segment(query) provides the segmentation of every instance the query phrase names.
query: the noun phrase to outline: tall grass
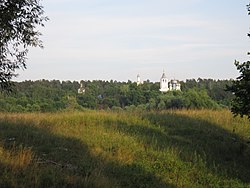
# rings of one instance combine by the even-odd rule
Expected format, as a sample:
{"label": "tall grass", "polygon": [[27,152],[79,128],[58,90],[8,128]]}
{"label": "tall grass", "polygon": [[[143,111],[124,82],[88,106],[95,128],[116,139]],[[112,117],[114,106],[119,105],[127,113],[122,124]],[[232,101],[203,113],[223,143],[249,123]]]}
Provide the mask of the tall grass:
{"label": "tall grass", "polygon": [[193,110],[177,110],[161,112],[138,113],[94,111],[76,112],[65,112],[49,114],[36,113],[20,114],[0,114],[0,187],[124,187],[250,187],[250,164],[249,160],[250,154],[250,128],[249,120],[233,117],[229,111]]}

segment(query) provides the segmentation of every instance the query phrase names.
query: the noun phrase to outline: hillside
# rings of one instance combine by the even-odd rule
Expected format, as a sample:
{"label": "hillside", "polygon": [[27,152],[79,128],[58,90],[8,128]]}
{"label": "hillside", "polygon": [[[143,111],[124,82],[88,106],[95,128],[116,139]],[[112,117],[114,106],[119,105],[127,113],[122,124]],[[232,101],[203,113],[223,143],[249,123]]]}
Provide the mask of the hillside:
{"label": "hillside", "polygon": [[136,113],[103,111],[96,111],[49,113],[0,113],[0,187],[250,187],[250,143],[250,124],[248,119],[233,118],[230,112],[226,110],[219,111],[205,110],[177,110],[171,111]]}

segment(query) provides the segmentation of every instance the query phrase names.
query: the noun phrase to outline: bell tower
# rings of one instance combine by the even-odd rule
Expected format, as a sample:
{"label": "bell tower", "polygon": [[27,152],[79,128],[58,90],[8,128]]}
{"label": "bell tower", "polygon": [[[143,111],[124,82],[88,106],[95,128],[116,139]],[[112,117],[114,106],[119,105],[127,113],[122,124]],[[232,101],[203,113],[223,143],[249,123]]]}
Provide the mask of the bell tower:
{"label": "bell tower", "polygon": [[160,81],[160,90],[161,92],[165,92],[169,91],[169,87],[168,84],[169,86],[168,80],[166,76],[165,72],[164,70],[161,78]]}
{"label": "bell tower", "polygon": [[139,73],[137,76],[137,86],[141,84],[142,84],[141,79]]}

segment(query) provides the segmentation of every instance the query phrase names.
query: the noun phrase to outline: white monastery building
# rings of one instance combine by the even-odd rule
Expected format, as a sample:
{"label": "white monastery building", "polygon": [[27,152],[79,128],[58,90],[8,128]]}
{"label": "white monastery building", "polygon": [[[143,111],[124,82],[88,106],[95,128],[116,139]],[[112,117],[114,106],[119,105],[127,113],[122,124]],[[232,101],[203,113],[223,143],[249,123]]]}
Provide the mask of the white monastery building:
{"label": "white monastery building", "polygon": [[181,90],[181,85],[179,81],[175,79],[170,81],[168,81],[168,80],[164,71],[163,70],[162,78],[161,76],[160,83],[160,89],[158,89],[162,92],[173,91]]}
{"label": "white monastery building", "polygon": [[[166,76],[165,72],[163,71],[162,77],[160,79],[160,89],[158,89],[162,92],[175,91],[181,91],[181,85],[179,81],[179,80],[174,79],[169,81]],[[143,80],[142,82],[139,74],[137,76],[137,86],[143,84]]]}
{"label": "white monastery building", "polygon": [[[159,91],[163,92],[174,91],[181,91],[181,85],[179,81],[179,80],[174,79],[169,81],[166,76],[165,72],[163,70],[163,73],[160,79],[160,87]],[[80,81],[80,88],[78,90],[78,94],[84,94],[85,92],[85,90],[84,86],[83,81]],[[143,82],[141,79],[139,73],[137,76],[137,82],[136,80],[137,86],[138,86],[144,83]]]}
{"label": "white monastery building", "polygon": [[142,82],[139,74],[137,76],[137,86],[141,84],[143,84],[143,80]]}

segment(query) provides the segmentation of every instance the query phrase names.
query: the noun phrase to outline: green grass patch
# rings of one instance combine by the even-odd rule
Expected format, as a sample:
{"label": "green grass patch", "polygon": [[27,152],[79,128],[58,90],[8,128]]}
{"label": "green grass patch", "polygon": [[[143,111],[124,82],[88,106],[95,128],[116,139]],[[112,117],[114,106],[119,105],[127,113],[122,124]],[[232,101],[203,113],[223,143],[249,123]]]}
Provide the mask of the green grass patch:
{"label": "green grass patch", "polygon": [[6,113],[0,114],[0,187],[250,187],[250,130],[250,124],[248,119],[233,118],[229,111],[195,110],[174,111],[139,113],[95,111],[54,113],[50,114],[35,113],[17,114]]}

